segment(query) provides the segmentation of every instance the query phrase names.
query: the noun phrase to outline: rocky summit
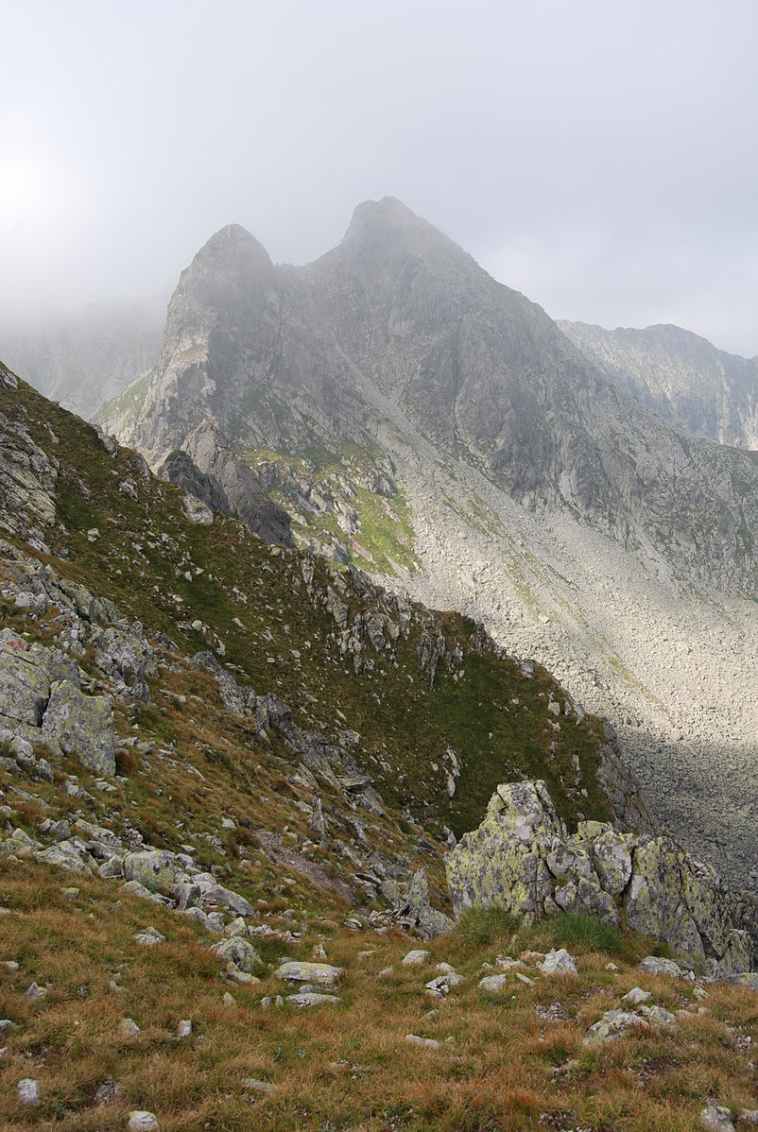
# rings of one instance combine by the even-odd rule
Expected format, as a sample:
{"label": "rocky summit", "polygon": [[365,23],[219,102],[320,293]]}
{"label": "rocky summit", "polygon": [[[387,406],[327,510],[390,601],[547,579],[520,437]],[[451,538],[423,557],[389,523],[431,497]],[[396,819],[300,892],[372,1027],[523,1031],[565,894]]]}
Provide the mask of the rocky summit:
{"label": "rocky summit", "polygon": [[757,788],[758,576],[758,463],[751,449],[755,408],[752,368],[673,328],[613,337],[613,350],[575,326],[561,326],[521,294],[495,281],[460,247],[393,197],[359,204],[340,245],[306,267],[276,266],[260,243],[239,224],[220,229],[185,268],[170,303],[159,362],[98,416],[103,429],[141,452],[157,474],[193,493],[205,507],[237,516],[265,538],[325,555],[339,568],[353,564],[391,590],[429,606],[457,609],[483,624],[498,645],[555,673],[576,703],[610,721],[644,789],[656,820],[697,856],[711,861],[739,887],[758,886],[754,850],[758,826],[750,799]]}
{"label": "rocky summit", "polygon": [[[722,878],[657,825],[623,740],[536,661],[517,657],[472,617],[433,610],[358,568],[354,559],[314,554],[295,516],[211,421],[203,431],[207,462],[181,446],[160,458],[157,477],[142,455],[46,399],[0,364],[0,1121],[10,1128],[348,1130],[618,1129],[622,1132],[748,1126],[754,1119],[758,920],[754,896]],[[333,465],[318,490],[365,491],[402,517],[399,464],[375,449],[371,459],[351,448],[351,463]],[[251,272],[272,287],[279,270],[237,229],[217,240],[201,296],[260,314],[242,284],[217,291],[212,264],[232,254],[243,283]],[[420,245],[446,246],[393,204],[394,224],[409,225]],[[351,242],[372,236],[371,209],[355,220]]]}

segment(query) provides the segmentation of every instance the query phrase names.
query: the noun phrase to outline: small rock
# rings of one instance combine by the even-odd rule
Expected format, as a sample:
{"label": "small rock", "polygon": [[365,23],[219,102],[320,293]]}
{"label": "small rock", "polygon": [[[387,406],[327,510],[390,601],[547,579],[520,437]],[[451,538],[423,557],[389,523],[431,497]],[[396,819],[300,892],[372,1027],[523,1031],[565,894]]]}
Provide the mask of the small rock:
{"label": "small rock", "polygon": [[25,997],[34,1001],[46,997],[48,992],[47,988],[39,986],[36,982],[32,982],[25,992]]}
{"label": "small rock", "polygon": [[275,972],[277,978],[289,981],[308,983],[312,982],[324,986],[332,986],[340,979],[343,973],[343,969],[328,964],[291,961],[282,964]]}
{"label": "small rock", "polygon": [[233,935],[213,945],[210,950],[216,955],[240,971],[250,975],[262,965],[262,961],[258,953],[249,941],[237,935]]}
{"label": "small rock", "polygon": [[738,1115],[738,1121],[744,1124],[754,1126],[758,1126],[758,1109],[750,1110],[742,1109]]}
{"label": "small rock", "polygon": [[426,989],[428,993],[435,997],[443,997],[447,995],[452,988],[464,982],[464,977],[453,971],[448,974],[441,974],[425,984]]}
{"label": "small rock", "polygon": [[485,976],[479,982],[479,989],[487,993],[498,994],[505,990],[508,984],[508,976],[504,974]]}
{"label": "small rock", "polygon": [[261,999],[260,1004],[262,1008],[267,1009],[273,1006],[277,1008],[283,1007],[285,1000],[280,994],[275,996],[266,996]]}
{"label": "small rock", "polygon": [[428,961],[430,954],[429,950],[415,949],[408,952],[401,961],[403,966],[418,966],[423,965]]}
{"label": "small rock", "polygon": [[664,975],[674,977],[682,977],[684,973],[677,963],[672,960],[665,958],[653,956],[648,956],[640,962],[640,969],[650,974],[659,975]]}
{"label": "small rock", "polygon": [[702,1128],[710,1130],[710,1132],[735,1132],[734,1124],[732,1120],[730,1110],[722,1106],[717,1105],[713,1103],[710,1103],[703,1108],[700,1114],[700,1124]]}
{"label": "small rock", "polygon": [[264,1094],[270,1095],[276,1092],[276,1086],[272,1083],[249,1077],[242,1080],[242,1085],[244,1089]]}
{"label": "small rock", "polygon": [[[495,962],[496,967],[505,971],[524,966],[522,960],[516,960],[509,956],[497,956]],[[540,960],[544,957],[540,956]]]}
{"label": "small rock", "polygon": [[137,944],[144,946],[154,946],[165,941],[165,937],[153,927],[149,927],[135,934],[134,939]]}
{"label": "small rock", "polygon": [[426,1038],[413,1034],[407,1034],[405,1037],[405,1041],[420,1047],[431,1049],[440,1049],[441,1043],[435,1039]]}
{"label": "small rock", "polygon": [[94,1098],[95,1105],[102,1105],[112,1102],[121,1092],[121,1087],[115,1080],[108,1078],[98,1086]]}
{"label": "small rock", "polygon": [[583,1044],[587,1046],[597,1045],[618,1039],[628,1031],[636,1027],[647,1028],[649,1024],[636,1013],[617,1010],[609,1010],[600,1019],[589,1028],[583,1040]]}
{"label": "small rock", "polygon": [[236,1006],[236,1001],[229,991],[225,992],[222,999],[223,1003],[226,1007],[232,1007]]}
{"label": "small rock", "polygon": [[138,1037],[141,1032],[139,1025],[131,1018],[127,1017],[122,1020],[119,1025],[119,1035],[125,1039],[130,1039]]}
{"label": "small rock", "polygon": [[651,993],[637,986],[636,986],[622,997],[621,1001],[627,1005],[635,1007],[648,1002],[652,997]]}
{"label": "small rock", "polygon": [[184,1020],[180,1020],[177,1025],[177,1037],[181,1039],[186,1038],[191,1036],[193,1028],[192,1022],[189,1018]]}
{"label": "small rock", "polygon": [[543,975],[577,975],[577,970],[576,965],[571,955],[564,949],[556,949],[547,953],[542,961],[538,964],[538,968]]}
{"label": "small rock", "polygon": [[674,1015],[664,1008],[657,1005],[651,1006],[640,1006],[640,1013],[652,1024],[658,1026],[672,1026],[676,1025],[676,1019]]}
{"label": "small rock", "polygon": [[36,1079],[28,1078],[22,1078],[17,1085],[17,1091],[19,1102],[25,1105],[35,1105],[39,1104],[40,1094],[39,1082]]}
{"label": "small rock", "polygon": [[287,996],[287,1001],[300,1008],[308,1008],[321,1005],[332,1004],[340,1002],[339,997],[333,995],[310,992],[303,992]]}
{"label": "small rock", "polygon": [[394,969],[391,965],[380,970],[377,975],[377,978],[382,979],[386,979],[391,977],[394,973]]}
{"label": "small rock", "polygon": [[129,1132],[158,1132],[159,1126],[157,1118],[153,1113],[145,1110],[133,1110],[129,1115],[127,1128],[128,1127]]}

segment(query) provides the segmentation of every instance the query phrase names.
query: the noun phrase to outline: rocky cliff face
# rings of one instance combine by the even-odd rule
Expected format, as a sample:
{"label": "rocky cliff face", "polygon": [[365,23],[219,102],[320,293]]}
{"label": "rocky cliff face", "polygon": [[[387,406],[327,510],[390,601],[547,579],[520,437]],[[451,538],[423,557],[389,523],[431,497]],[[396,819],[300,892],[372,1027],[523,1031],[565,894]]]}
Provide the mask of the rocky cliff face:
{"label": "rocky cliff face", "polygon": [[612,720],[623,747],[649,789],[657,817],[694,852],[710,856],[740,884],[749,880],[757,820],[748,800],[758,788],[758,706],[753,675],[758,659],[758,606],[755,602],[758,464],[753,453],[734,451],[670,428],[578,349],[538,306],[490,278],[458,247],[394,199],[360,205],[341,245],[306,268],[274,267],[258,243],[240,227],[225,229],[209,242],[182,276],[172,302],[160,366],[107,409],[103,423],[156,464],[178,446],[207,474],[220,467],[226,497],[243,482],[239,466],[247,465],[259,490],[289,515],[296,544],[361,568],[427,604],[459,609],[481,621],[506,648],[557,671],[576,699]]}
{"label": "rocky cliff face", "polygon": [[578,322],[560,321],[558,326],[618,387],[634,397],[642,407],[653,412],[677,429],[724,444],[751,450],[758,449],[758,358],[747,359],[718,349],[705,339],[673,325],[660,325],[639,329],[617,328],[613,330]]}
{"label": "rocky cliff face", "polygon": [[751,532],[758,523],[758,469],[751,457],[680,435],[644,411],[579,350],[537,305],[493,280],[467,254],[393,198],[359,206],[342,244],[307,268],[276,268],[255,238],[235,224],[216,233],[183,274],[170,305],[160,362],[144,389],[107,409],[103,422],[157,463],[172,449],[185,447],[197,426],[210,418],[240,451],[265,447],[291,455],[346,444],[414,445],[417,432],[433,445],[441,459],[461,458],[476,467],[510,497],[531,510],[565,510],[629,548],[654,556],[686,578],[752,594],[756,585],[756,561]]}
{"label": "rocky cliff face", "polygon": [[542,918],[564,912],[590,914],[615,927],[621,922],[669,944],[680,954],[697,963],[707,963],[713,972],[734,973],[749,970],[758,940],[758,902],[728,893],[715,871],[692,858],[669,838],[621,832],[604,823],[582,822],[571,836],[557,815],[544,782],[499,785],[477,830],[466,834],[448,856],[446,866],[454,907],[458,913],[471,906],[497,907],[519,917]]}

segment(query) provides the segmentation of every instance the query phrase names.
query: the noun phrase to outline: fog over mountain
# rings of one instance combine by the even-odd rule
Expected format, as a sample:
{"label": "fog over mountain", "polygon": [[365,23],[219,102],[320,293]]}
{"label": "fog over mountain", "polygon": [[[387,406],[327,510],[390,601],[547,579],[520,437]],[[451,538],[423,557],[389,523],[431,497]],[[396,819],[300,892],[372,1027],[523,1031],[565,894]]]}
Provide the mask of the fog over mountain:
{"label": "fog over mountain", "polygon": [[305,263],[336,243],[355,202],[391,193],[434,222],[498,278],[538,301],[553,316],[612,326],[670,322],[690,328],[729,351],[751,357],[758,352],[754,299],[758,284],[758,242],[753,189],[758,175],[758,101],[755,96],[756,14],[752,0],[732,0],[725,9],[706,0],[609,5],[600,0],[441,4],[418,1],[371,6],[338,0],[216,6],[194,0],[116,5],[77,0],[64,6],[35,0],[3,8],[4,92],[0,116],[0,303],[7,323],[33,306],[53,315],[97,301],[170,292],[178,264],[186,263],[211,232],[234,220],[261,237],[275,262]]}

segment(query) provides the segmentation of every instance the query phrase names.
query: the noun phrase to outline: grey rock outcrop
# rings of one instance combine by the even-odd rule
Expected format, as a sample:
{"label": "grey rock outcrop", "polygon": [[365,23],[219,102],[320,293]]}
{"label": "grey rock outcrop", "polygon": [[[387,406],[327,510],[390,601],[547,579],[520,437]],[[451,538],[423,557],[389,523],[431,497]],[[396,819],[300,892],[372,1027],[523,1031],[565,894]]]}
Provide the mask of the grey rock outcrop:
{"label": "grey rock outcrop", "polygon": [[669,838],[617,831],[601,822],[580,822],[575,833],[570,835],[555,810],[543,781],[502,784],[491,798],[485,818],[476,831],[466,834],[446,858],[447,877],[456,914],[472,905],[493,906],[532,920],[564,911],[591,914],[612,925],[621,923],[668,943],[676,952],[723,975],[750,969],[754,945],[742,919],[739,899],[725,889],[714,870],[693,859]]}
{"label": "grey rock outcrop", "polygon": [[247,449],[264,448],[291,453],[318,446],[331,450],[347,442],[375,449],[375,437],[389,421],[415,444],[429,443],[448,459],[454,452],[480,467],[509,496],[531,509],[564,509],[629,548],[651,553],[683,575],[751,594],[756,586],[755,550],[747,532],[757,524],[758,469],[747,454],[677,433],[645,409],[567,338],[545,312],[522,295],[496,282],[453,242],[392,197],[359,205],[341,244],[306,268],[276,268],[257,240],[235,224],[213,235],[184,272],[170,304],[160,361],[125,415],[118,403],[105,413],[105,424],[158,465],[176,448],[187,451],[200,471],[213,476],[241,517],[245,500],[260,500],[262,484],[241,457]]}
{"label": "grey rock outcrop", "polygon": [[673,426],[720,443],[748,449],[758,449],[758,358],[749,359],[720,350],[704,338],[674,325],[654,325],[643,329],[623,328],[609,329],[584,323],[561,321],[558,325],[586,356],[625,392],[631,393],[644,408],[654,411]]}
{"label": "grey rock outcrop", "polygon": [[113,775],[115,771],[115,745],[111,699],[107,696],[86,696],[69,680],[52,682],[40,733],[45,741],[52,740],[64,753],[76,756],[81,763],[98,774]]}
{"label": "grey rock outcrop", "polygon": [[[55,490],[58,473],[57,461],[36,444],[25,425],[21,423],[13,423],[0,412],[0,498],[4,502],[0,512],[0,531],[22,536],[41,549],[45,549],[45,529],[56,519]],[[11,381],[16,381],[15,376],[0,362],[0,379],[6,387],[12,388]]]}
{"label": "grey rock outcrop", "polygon": [[52,750],[74,755],[84,765],[100,774],[113,774],[115,770],[115,741],[110,697],[85,695],[81,690],[77,665],[61,651],[40,645],[31,645],[8,629],[0,632],[0,726],[16,736],[32,742],[45,742]]}

